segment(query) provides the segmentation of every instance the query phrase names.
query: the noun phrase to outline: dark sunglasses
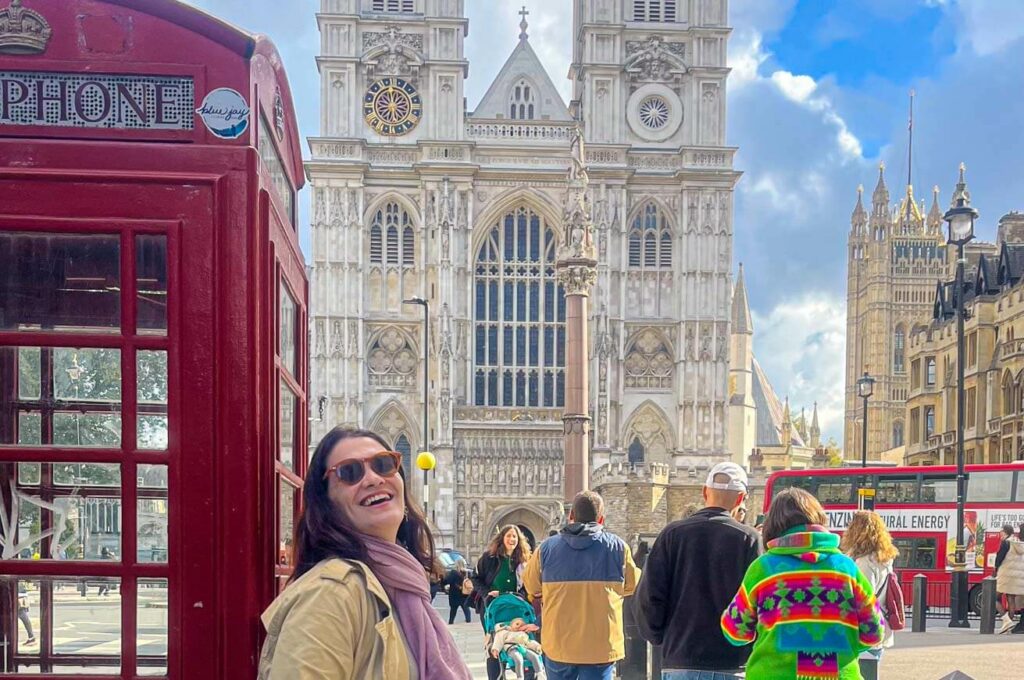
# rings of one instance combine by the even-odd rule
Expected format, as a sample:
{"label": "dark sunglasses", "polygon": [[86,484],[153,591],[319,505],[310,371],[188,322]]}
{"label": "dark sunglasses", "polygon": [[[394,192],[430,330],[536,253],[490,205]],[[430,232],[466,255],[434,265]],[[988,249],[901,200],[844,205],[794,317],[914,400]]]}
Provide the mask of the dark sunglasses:
{"label": "dark sunglasses", "polygon": [[366,459],[346,459],[327,469],[324,475],[326,481],[333,473],[340,482],[350,486],[358,483],[364,478],[367,468],[371,469],[375,474],[386,478],[393,477],[401,469],[401,456],[397,453],[389,451],[382,451]]}

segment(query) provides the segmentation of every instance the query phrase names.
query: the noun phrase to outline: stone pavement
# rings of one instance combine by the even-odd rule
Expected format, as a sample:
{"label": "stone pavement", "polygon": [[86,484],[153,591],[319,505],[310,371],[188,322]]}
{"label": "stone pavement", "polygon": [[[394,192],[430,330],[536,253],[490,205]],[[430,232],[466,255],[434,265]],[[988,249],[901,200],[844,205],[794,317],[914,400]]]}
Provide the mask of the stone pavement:
{"label": "stone pavement", "polygon": [[[975,680],[1021,680],[1024,676],[1024,635],[981,636],[976,629],[967,630],[949,629],[930,621],[931,629],[925,634],[902,632],[897,634],[895,647],[886,651],[883,659],[881,677],[903,680],[938,680],[958,669]],[[486,680],[485,656],[482,646],[482,629],[475,615],[471,624],[460,622],[450,627],[463,658],[467,662],[475,680]]]}

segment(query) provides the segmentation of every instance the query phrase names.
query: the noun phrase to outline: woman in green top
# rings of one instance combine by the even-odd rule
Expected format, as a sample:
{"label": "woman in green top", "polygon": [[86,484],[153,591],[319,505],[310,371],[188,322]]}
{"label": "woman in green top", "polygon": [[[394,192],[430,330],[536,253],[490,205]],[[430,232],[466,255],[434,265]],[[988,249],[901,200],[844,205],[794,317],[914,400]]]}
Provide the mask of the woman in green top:
{"label": "woman in green top", "polygon": [[531,547],[519,528],[514,525],[507,525],[496,535],[477,563],[473,579],[478,610],[481,616],[489,601],[503,593],[516,593],[525,597],[525,592],[522,585],[521,574],[531,554]]}

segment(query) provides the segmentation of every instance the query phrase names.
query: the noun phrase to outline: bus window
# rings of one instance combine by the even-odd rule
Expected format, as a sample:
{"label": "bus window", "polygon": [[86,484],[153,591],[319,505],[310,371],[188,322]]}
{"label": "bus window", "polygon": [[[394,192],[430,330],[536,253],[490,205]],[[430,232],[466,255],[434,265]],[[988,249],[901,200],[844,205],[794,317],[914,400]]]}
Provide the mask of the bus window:
{"label": "bus window", "polygon": [[1017,472],[1017,481],[1015,499],[1019,502],[1024,502],[1024,472]]}
{"label": "bus window", "polygon": [[817,478],[802,475],[800,476],[781,476],[775,479],[773,487],[773,497],[785,489],[790,488],[801,488],[816,496]]}
{"label": "bus window", "polygon": [[1012,471],[995,471],[991,472],[975,472],[968,475],[967,502],[985,501],[994,502],[1010,502],[1012,486]]}
{"label": "bus window", "polygon": [[899,477],[880,475],[877,485],[876,502],[891,503],[900,503],[917,502],[917,481],[916,476]]}
{"label": "bus window", "polygon": [[933,538],[923,538],[893,537],[893,543],[900,553],[894,562],[894,569],[914,569],[925,570],[937,568],[937,540]]}
{"label": "bus window", "polygon": [[913,544],[915,539],[911,538],[897,537],[892,537],[893,545],[899,550],[899,554],[894,561],[894,568],[899,569],[905,569],[910,567],[913,555]]}
{"label": "bus window", "polygon": [[924,475],[921,486],[921,502],[952,503],[956,501],[956,480],[954,475]]}
{"label": "bus window", "polygon": [[847,504],[852,503],[853,487],[852,478],[848,476],[829,476],[819,478],[816,496],[821,503],[826,504]]}

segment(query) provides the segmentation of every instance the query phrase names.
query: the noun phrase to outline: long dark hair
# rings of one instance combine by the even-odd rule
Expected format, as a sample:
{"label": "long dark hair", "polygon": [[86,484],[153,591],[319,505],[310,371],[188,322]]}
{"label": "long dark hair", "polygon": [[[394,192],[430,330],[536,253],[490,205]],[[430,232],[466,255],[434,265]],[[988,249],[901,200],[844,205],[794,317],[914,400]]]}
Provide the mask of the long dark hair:
{"label": "long dark hair", "polygon": [[492,540],[487,549],[486,552],[494,556],[501,557],[505,555],[504,538],[507,533],[514,530],[516,532],[518,539],[517,545],[510,557],[513,565],[524,564],[529,561],[532,551],[531,547],[524,534],[517,525],[510,524],[504,526]]}
{"label": "long dark hair", "polygon": [[[380,444],[383,450],[392,450],[381,436],[371,431],[338,426],[334,428],[321,439],[310,462],[303,490],[303,507],[296,525],[294,545],[295,568],[290,580],[294,581],[324,559],[337,558],[367,561],[367,550],[358,533],[348,525],[328,496],[328,480],[324,479],[330,454],[338,443],[347,439],[369,438]],[[423,514],[411,497],[406,470],[400,469],[399,473],[405,481],[404,500],[407,513],[399,528],[396,542],[406,549],[430,572],[434,563],[434,542]]]}
{"label": "long dark hair", "polygon": [[815,497],[803,489],[792,487],[782,491],[773,499],[766,517],[762,533],[763,541],[767,543],[778,538],[791,529],[797,526],[810,524],[827,525],[827,517],[822,507]]}

